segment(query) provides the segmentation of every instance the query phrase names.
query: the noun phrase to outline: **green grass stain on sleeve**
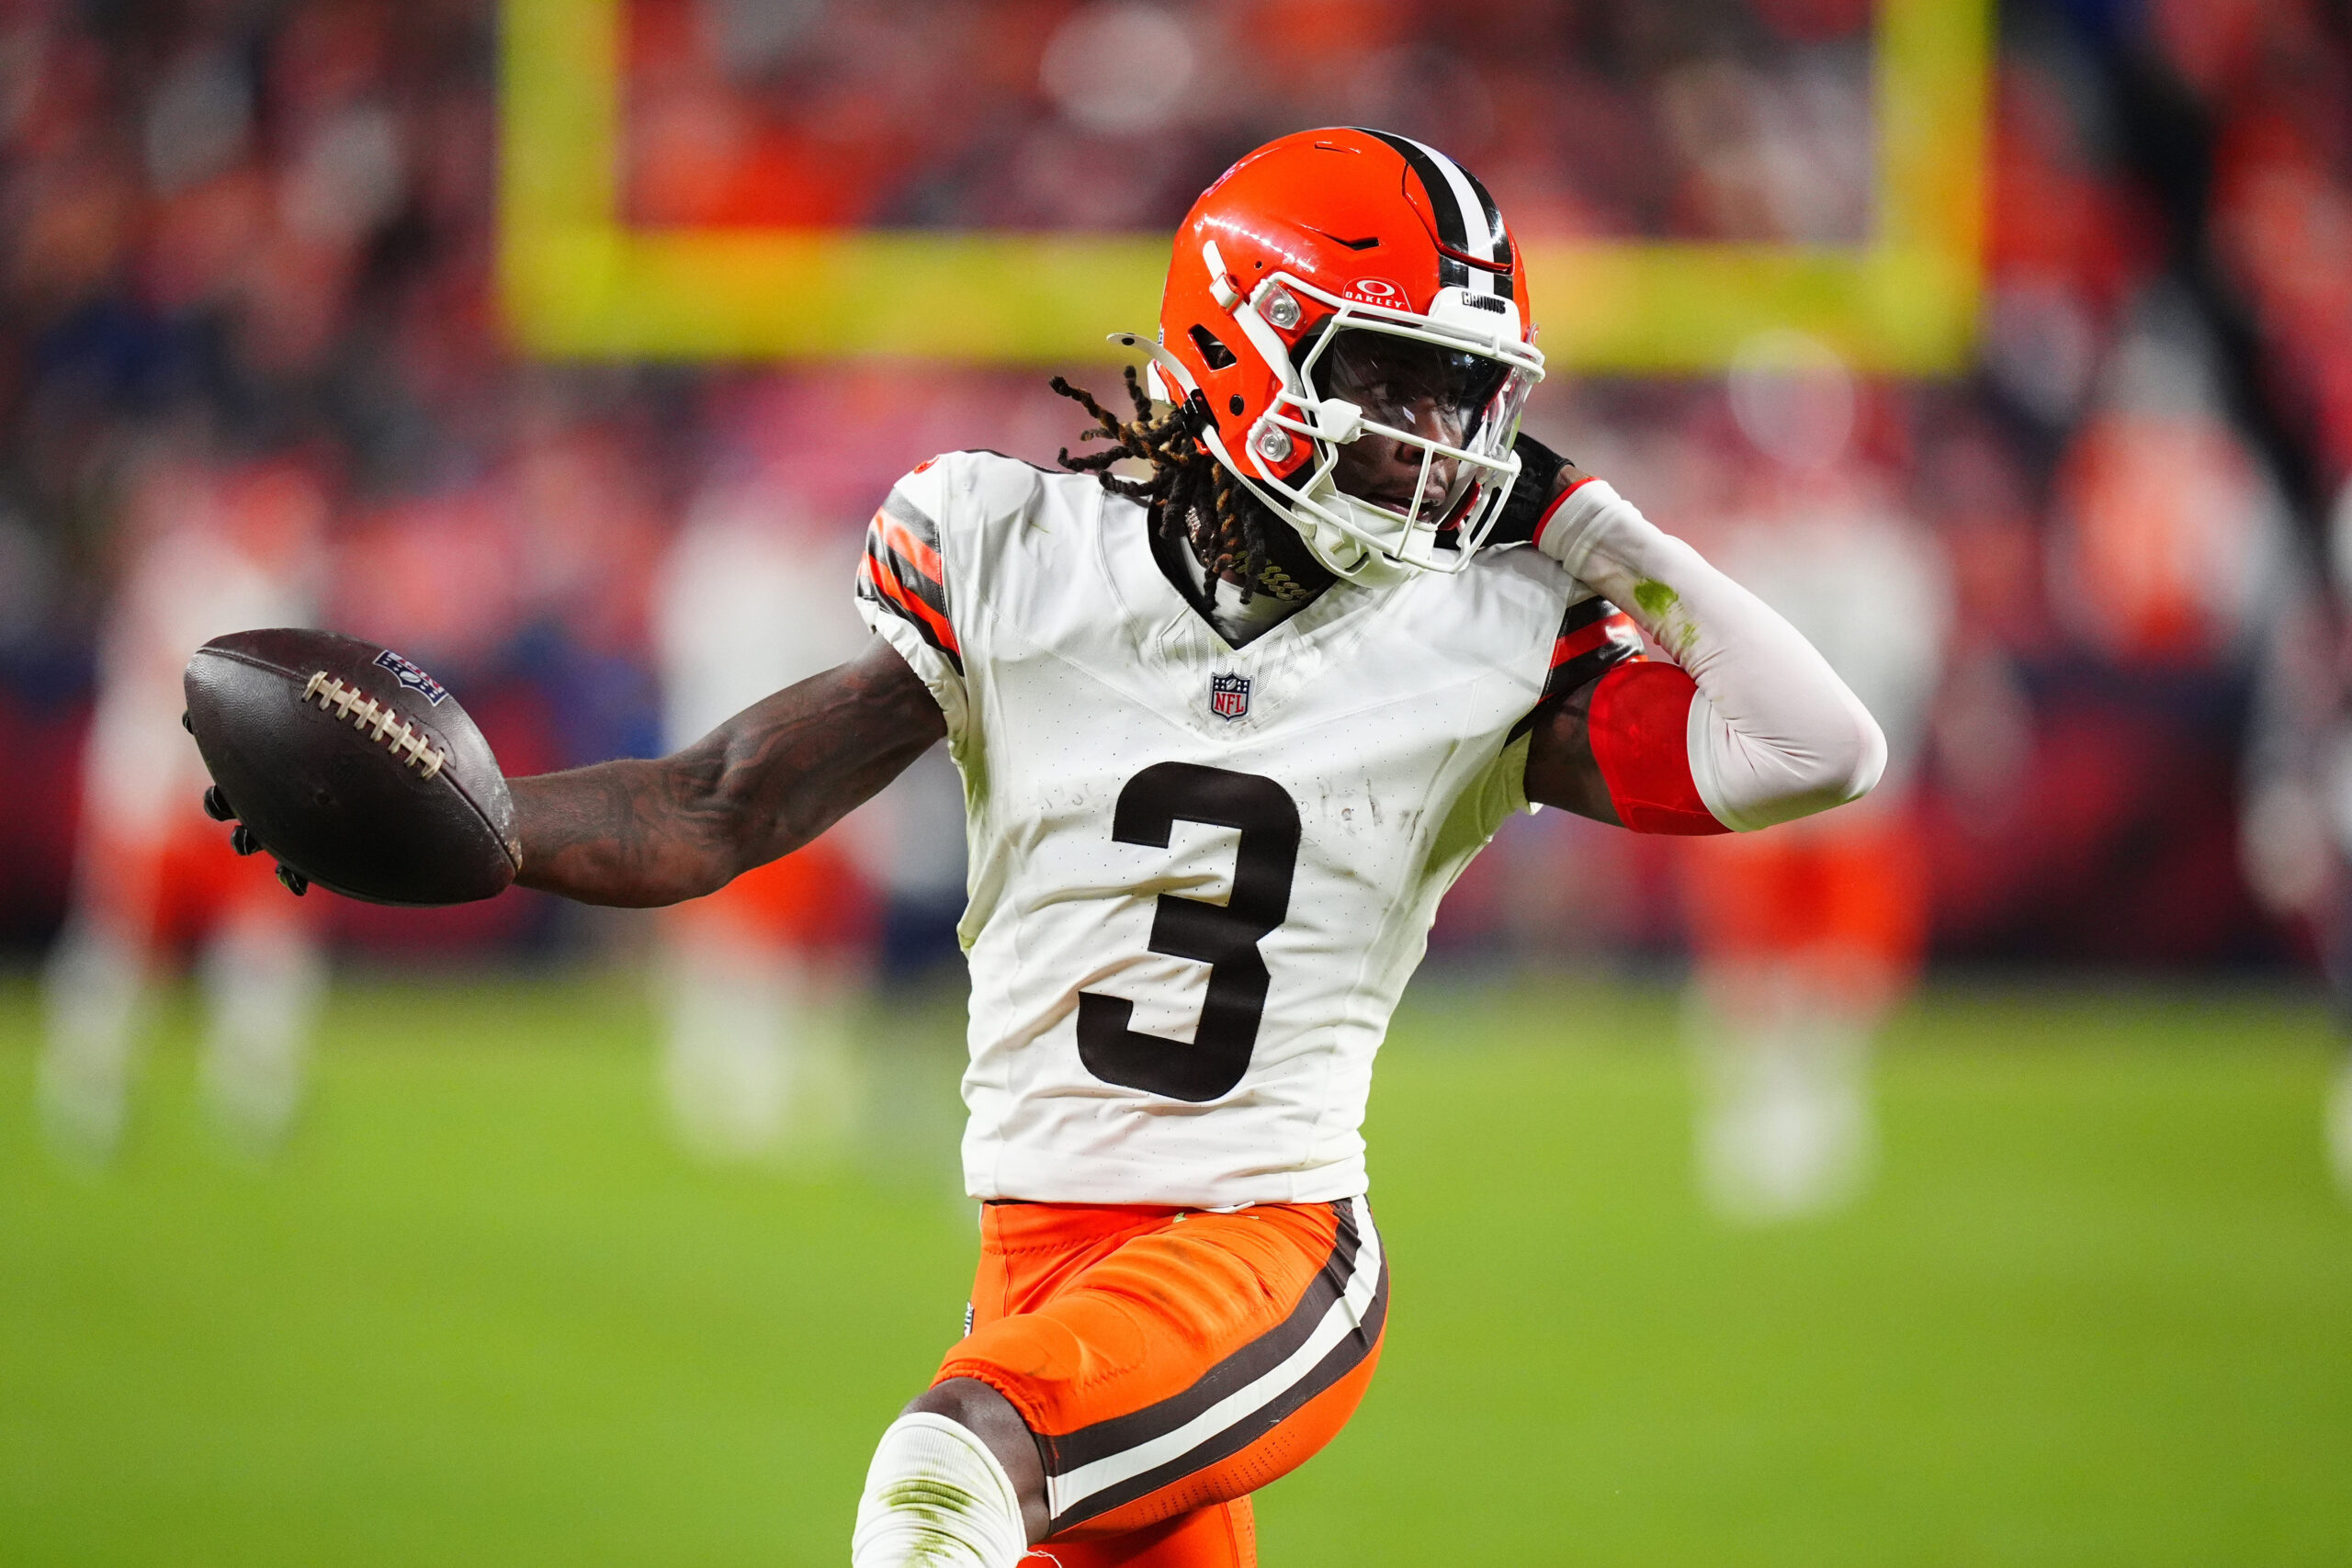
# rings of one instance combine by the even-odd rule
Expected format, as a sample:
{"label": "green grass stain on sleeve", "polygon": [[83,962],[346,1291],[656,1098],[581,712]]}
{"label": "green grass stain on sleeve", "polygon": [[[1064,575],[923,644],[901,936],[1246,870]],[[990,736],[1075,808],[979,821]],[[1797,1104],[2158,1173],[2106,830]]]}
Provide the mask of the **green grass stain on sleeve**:
{"label": "green grass stain on sleeve", "polygon": [[1634,587],[1634,597],[1637,606],[1652,617],[1664,617],[1679,601],[1679,593],[1668,585],[1656,580],[1645,579]]}

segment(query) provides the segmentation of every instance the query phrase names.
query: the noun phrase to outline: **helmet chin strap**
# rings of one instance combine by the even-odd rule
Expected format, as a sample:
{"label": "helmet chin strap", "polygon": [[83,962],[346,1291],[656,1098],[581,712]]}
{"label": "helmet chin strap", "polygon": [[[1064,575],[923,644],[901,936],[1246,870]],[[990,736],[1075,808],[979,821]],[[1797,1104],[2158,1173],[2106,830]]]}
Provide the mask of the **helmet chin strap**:
{"label": "helmet chin strap", "polygon": [[[1311,513],[1303,515],[1286,509],[1311,552],[1323,566],[1343,579],[1365,586],[1383,586],[1400,581],[1412,574],[1412,570],[1375,550],[1334,524]],[[1322,507],[1347,514],[1353,520],[1363,517],[1365,528],[1388,521],[1385,513],[1373,513],[1369,518],[1363,517],[1368,509],[1340,491],[1327,477],[1308,491],[1309,498]]]}
{"label": "helmet chin strap", "polygon": [[[1385,556],[1329,519],[1301,508],[1294,501],[1250,476],[1227,452],[1218,432],[1213,427],[1203,433],[1202,440],[1227,468],[1228,472],[1302,539],[1316,560],[1337,577],[1360,586],[1377,587],[1398,583],[1413,574],[1413,569]],[[1343,512],[1352,519],[1360,515],[1361,503],[1339,491],[1327,476],[1305,492],[1307,499],[1329,510]],[[1374,513],[1377,522],[1389,522],[1385,514]]]}
{"label": "helmet chin strap", "polygon": [[[1198,437],[1232,476],[1299,536],[1317,562],[1340,579],[1362,586],[1377,587],[1397,583],[1412,574],[1411,569],[1381,554],[1328,520],[1302,513],[1285,498],[1252,479],[1227,448],[1217,426],[1212,422]],[[1197,386],[1184,364],[1154,339],[1136,333],[1113,333],[1110,342],[1144,352],[1158,370],[1187,397],[1197,393]],[[1327,477],[1308,492],[1318,504],[1359,517],[1360,502],[1340,492]],[[1385,514],[1374,513],[1366,525],[1366,532],[1390,521]]]}

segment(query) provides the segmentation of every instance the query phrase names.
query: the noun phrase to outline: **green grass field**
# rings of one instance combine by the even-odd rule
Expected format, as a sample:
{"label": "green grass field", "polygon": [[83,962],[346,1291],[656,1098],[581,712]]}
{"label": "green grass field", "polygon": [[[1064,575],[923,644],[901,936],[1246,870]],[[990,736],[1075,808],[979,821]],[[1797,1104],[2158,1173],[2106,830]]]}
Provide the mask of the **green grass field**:
{"label": "green grass field", "polygon": [[[1936,995],[1898,1023],[1883,1066],[1886,1160],[1871,1196],[1841,1218],[1778,1231],[1730,1230],[1699,1212],[1689,1174],[1688,1087],[1669,997],[1634,990],[1427,993],[1399,1023],[1373,1105],[1374,1196],[1396,1269],[1390,1346],[1363,1412],[1330,1450],[1259,1501],[1269,1568],[1385,1564],[1801,1565],[2329,1564],[2352,1562],[2352,1211],[2327,1184],[2317,1136],[2329,1035],[2315,1007],[2254,998]],[[0,987],[0,1564],[379,1565],[840,1564],[870,1441],[956,1332],[973,1246],[970,1213],[948,1187],[953,1018],[936,1007],[872,1020],[890,1131],[834,1177],[698,1169],[670,1150],[652,1101],[649,1024],[631,990],[606,981],[348,987],[338,994],[311,1119],[280,1161],[258,1171],[217,1156],[196,1120],[185,1016],[164,1030],[123,1163],[96,1179],[55,1167],[32,1132],[30,988]]]}

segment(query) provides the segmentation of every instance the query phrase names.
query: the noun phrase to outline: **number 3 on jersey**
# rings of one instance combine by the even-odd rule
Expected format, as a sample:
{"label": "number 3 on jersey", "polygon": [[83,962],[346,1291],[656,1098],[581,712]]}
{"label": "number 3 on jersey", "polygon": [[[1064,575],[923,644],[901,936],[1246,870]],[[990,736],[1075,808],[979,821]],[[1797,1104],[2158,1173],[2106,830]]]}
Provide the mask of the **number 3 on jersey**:
{"label": "number 3 on jersey", "polygon": [[1195,1035],[1191,1043],[1132,1030],[1133,1001],[1081,991],[1076,1022],[1080,1055],[1088,1071],[1103,1081],[1193,1103],[1217,1099],[1237,1086],[1248,1069],[1266,1004],[1269,974],[1258,943],[1285,919],[1302,831],[1296,804],[1270,778],[1194,764],[1165,761],[1142,771],[1123,788],[1115,807],[1112,837],[1122,843],[1167,848],[1177,819],[1238,829],[1240,834],[1229,899],[1221,905],[1172,894],[1159,895],[1148,946],[1154,953],[1206,963],[1211,968]]}

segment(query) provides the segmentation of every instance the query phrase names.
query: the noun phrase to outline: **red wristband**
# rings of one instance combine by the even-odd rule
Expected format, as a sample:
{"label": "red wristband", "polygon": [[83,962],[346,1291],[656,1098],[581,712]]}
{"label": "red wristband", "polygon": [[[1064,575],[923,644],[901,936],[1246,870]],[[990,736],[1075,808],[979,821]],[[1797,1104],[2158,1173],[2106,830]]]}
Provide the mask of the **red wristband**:
{"label": "red wristband", "polygon": [[1620,820],[1634,832],[1703,836],[1729,831],[1707,808],[1697,789],[1689,761],[1688,724],[1696,685],[1685,671],[1671,663],[1637,660],[1614,665],[1597,683],[1587,717],[1591,749]]}

